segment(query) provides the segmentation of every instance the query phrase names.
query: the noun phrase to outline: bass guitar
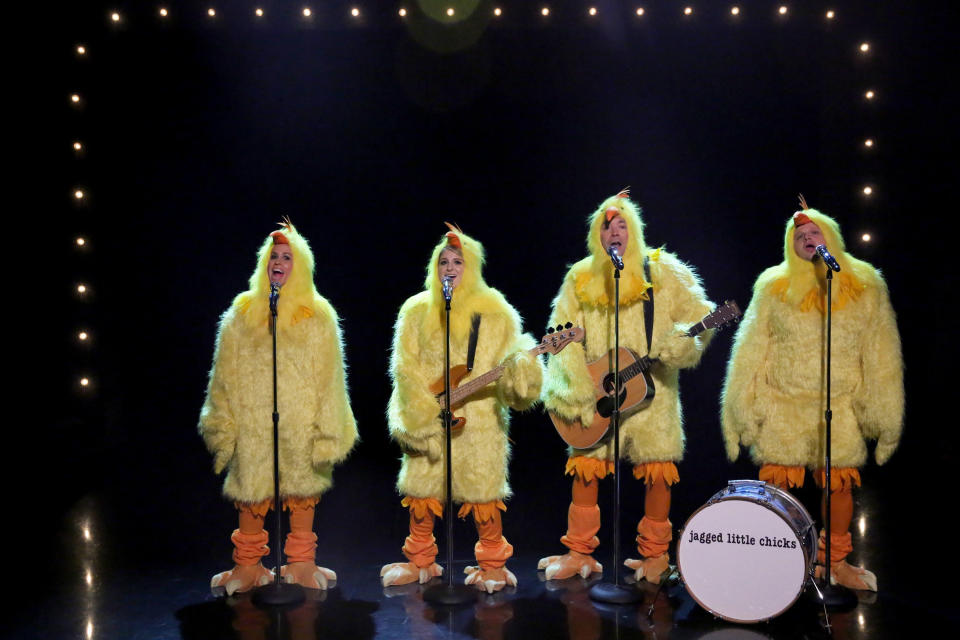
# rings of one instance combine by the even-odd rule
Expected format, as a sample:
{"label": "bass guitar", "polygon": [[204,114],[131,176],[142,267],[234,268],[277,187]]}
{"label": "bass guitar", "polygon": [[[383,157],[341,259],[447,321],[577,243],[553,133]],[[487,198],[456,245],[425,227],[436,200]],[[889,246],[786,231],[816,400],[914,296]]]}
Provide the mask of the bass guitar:
{"label": "bass guitar", "polygon": [[[460,383],[470,372],[464,363],[450,368],[450,379],[451,389],[450,402],[451,410],[463,404],[471,396],[486,386],[502,377],[505,368],[502,364],[479,376],[461,385]],[[527,352],[538,356],[545,353],[556,355],[572,342],[581,342],[584,338],[584,329],[568,324],[559,326],[555,329],[551,328],[536,346]],[[445,407],[444,376],[430,385],[430,391],[435,394],[441,409]],[[457,433],[462,430],[466,423],[466,417],[451,416],[452,432]]]}
{"label": "bass guitar", "polygon": [[[548,412],[551,420],[561,438],[569,445],[578,449],[588,449],[594,447],[608,435],[615,406],[614,377],[615,350],[611,349],[608,353],[587,365],[588,370],[594,382],[596,408],[593,421],[584,427],[580,419],[567,420],[553,412]],[[621,419],[650,405],[655,394],[655,386],[649,370],[657,360],[644,356],[640,356],[629,348],[619,347],[619,394]],[[708,329],[719,329],[739,320],[742,314],[735,301],[727,301],[686,331],[686,337],[693,337]]]}

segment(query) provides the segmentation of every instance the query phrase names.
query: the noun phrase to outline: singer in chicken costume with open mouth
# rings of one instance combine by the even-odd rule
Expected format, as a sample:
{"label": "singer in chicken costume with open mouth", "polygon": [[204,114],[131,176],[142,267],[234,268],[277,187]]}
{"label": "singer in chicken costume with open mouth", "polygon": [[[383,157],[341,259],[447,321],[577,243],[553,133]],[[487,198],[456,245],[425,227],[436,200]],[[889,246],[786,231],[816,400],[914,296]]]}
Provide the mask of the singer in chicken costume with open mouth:
{"label": "singer in chicken costume with open mouth", "polygon": [[[554,301],[551,324],[569,321],[585,329],[585,345],[573,344],[548,362],[543,395],[545,407],[565,420],[580,420],[580,424],[591,424],[596,410],[595,387],[586,363],[599,359],[614,348],[615,283],[609,249],[614,248],[624,264],[620,280],[620,345],[654,361],[650,372],[656,391],[648,407],[623,414],[620,427],[621,454],[634,464],[633,475],[646,483],[645,514],[638,524],[637,549],[641,557],[624,563],[635,571],[635,577],[657,583],[669,568],[668,548],[673,534],[669,517],[671,486],[680,479],[675,463],[683,457],[684,443],[678,382],[679,370],[697,365],[713,331],[689,338],[684,332],[713,309],[695,272],[675,256],[661,248],[649,250],[645,243],[640,212],[625,190],[605,200],[590,217],[587,244],[590,255],[571,266]],[[570,550],[565,555],[544,557],[539,564],[547,579],[560,579],[602,571],[601,565],[591,555],[597,546],[601,519],[597,501],[599,481],[614,471],[612,427],[605,438],[588,450],[570,447],[565,472],[573,477],[572,500],[568,510],[567,531],[560,541]],[[644,309],[652,285],[654,308],[649,354]],[[651,284],[644,274],[646,260]]]}
{"label": "singer in chicken costume with open mouth", "polygon": [[[850,527],[853,515],[852,487],[861,485],[859,470],[867,460],[866,439],[877,439],[874,455],[878,465],[886,462],[899,444],[904,414],[903,368],[899,335],[886,284],[877,269],[847,253],[836,221],[807,205],[801,198],[801,209],[786,224],[783,262],[762,272],[755,284],[752,299],[734,341],[722,396],[722,427],[729,459],[737,459],[741,444],[749,447],[761,479],[786,489],[803,486],[805,469],[810,469],[821,489],[825,482],[826,320],[826,266],[816,250],[822,244],[840,266],[832,287],[831,432],[831,579],[852,589],[877,590],[876,579],[870,571],[848,564],[845,559],[852,550]],[[819,563],[824,563],[825,535],[821,531]]]}
{"label": "singer in chicken costume with open mouth", "polygon": [[327,300],[320,296],[313,283],[314,257],[307,242],[287,219],[281,229],[270,234],[261,246],[248,290],[239,294],[221,318],[206,398],[200,414],[199,431],[214,458],[214,472],[227,471],[223,492],[239,511],[239,526],[232,534],[234,569],[215,575],[210,583],[215,592],[238,593],[273,580],[271,573],[259,560],[269,553],[268,535],[263,526],[266,512],[273,507],[273,388],[272,323],[270,307],[271,284],[280,286],[277,307],[277,367],[280,493],[284,508],[288,510],[290,526],[284,547],[287,563],[281,569],[282,579],[315,589],[325,589],[336,573],[315,564],[317,534],[313,532],[315,508],[321,495],[332,485],[332,466],[346,457],[357,439],[357,429],[347,394],[342,343],[337,314]]}
{"label": "singer in chicken costume with open mouth", "polygon": [[536,342],[521,330],[521,319],[500,292],[484,283],[481,271],[485,259],[482,244],[453,226],[434,249],[426,270],[424,290],[408,299],[401,307],[396,323],[390,370],[394,386],[387,412],[390,436],[400,444],[403,454],[397,485],[404,506],[409,509],[409,534],[401,550],[408,561],[386,564],[380,573],[383,586],[429,581],[444,570],[434,561],[438,551],[433,534],[435,518],[444,517],[445,483],[445,435],[440,416],[441,406],[430,387],[445,376],[445,301],[442,287],[445,277],[453,288],[450,321],[450,366],[467,363],[471,333],[476,343],[472,372],[463,379],[463,384],[503,363],[503,377],[466,399],[462,407],[453,406],[453,415],[467,418],[462,430],[452,435],[452,499],[461,504],[459,518],[473,517],[479,537],[474,549],[478,566],[467,567],[466,584],[491,592],[516,583],[516,578],[505,566],[514,550],[502,533],[501,513],[511,492],[507,477],[509,409],[528,410],[538,399],[542,381],[542,364],[528,351]]}

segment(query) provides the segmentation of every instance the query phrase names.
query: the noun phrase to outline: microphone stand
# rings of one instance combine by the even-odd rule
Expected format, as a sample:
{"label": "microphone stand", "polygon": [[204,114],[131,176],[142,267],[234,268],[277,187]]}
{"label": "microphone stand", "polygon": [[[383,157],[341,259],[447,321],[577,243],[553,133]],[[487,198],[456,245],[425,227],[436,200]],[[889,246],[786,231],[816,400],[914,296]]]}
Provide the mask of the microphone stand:
{"label": "microphone stand", "polygon": [[639,590],[620,584],[620,475],[618,470],[620,455],[619,435],[620,419],[619,348],[619,301],[620,265],[614,260],[615,304],[615,322],[614,375],[614,407],[612,415],[614,446],[614,474],[613,561],[614,583],[598,582],[589,589],[589,597],[596,601],[615,604],[632,604],[643,600],[643,594]]}
{"label": "microphone stand", "polygon": [[441,413],[445,436],[445,480],[446,548],[447,565],[445,584],[436,585],[426,588],[423,592],[423,600],[435,605],[448,606],[462,605],[475,600],[477,592],[466,585],[454,584],[453,577],[453,521],[452,476],[452,414],[450,402],[450,316],[452,292],[449,283],[444,281],[443,285],[445,304],[445,350],[444,385],[445,406]]}
{"label": "microphone stand", "polygon": [[831,458],[832,431],[831,388],[832,294],[833,269],[824,261],[826,269],[827,293],[827,326],[826,349],[826,393],[825,426],[825,494],[824,498],[825,510],[825,563],[824,582],[818,589],[818,594],[825,608],[832,610],[847,610],[853,608],[858,601],[853,591],[842,585],[830,583],[831,573],[831,547],[830,543],[831,523],[831,495],[832,491],[831,478],[832,463]]}
{"label": "microphone stand", "polygon": [[272,287],[270,303],[273,363],[273,454],[274,488],[274,511],[276,522],[274,545],[275,557],[275,579],[273,583],[255,588],[252,593],[252,602],[262,608],[290,606],[299,604],[305,600],[304,588],[298,584],[281,582],[282,505],[280,501],[279,456],[278,444],[279,436],[279,424],[277,380],[277,305],[279,294],[279,287]]}

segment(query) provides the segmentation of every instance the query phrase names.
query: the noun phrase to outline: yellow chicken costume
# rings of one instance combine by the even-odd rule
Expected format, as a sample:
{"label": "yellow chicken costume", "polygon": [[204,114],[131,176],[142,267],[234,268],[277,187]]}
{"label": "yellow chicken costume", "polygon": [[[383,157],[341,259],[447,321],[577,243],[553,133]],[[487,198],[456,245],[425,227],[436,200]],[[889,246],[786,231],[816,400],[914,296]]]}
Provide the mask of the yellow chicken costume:
{"label": "yellow chicken costume", "polygon": [[852,550],[849,528],[853,513],[852,487],[860,484],[859,470],[867,460],[866,439],[876,439],[875,457],[878,464],[885,463],[899,444],[904,412],[903,371],[899,334],[885,282],[877,269],[847,253],[836,221],[802,203],[803,208],[786,225],[783,262],[763,272],[756,281],[752,299],[739,328],[730,357],[722,399],[722,428],[729,460],[738,458],[741,443],[749,447],[755,464],[761,465],[759,478],[785,488],[803,486],[805,469],[816,470],[815,479],[822,488],[825,449],[826,267],[822,260],[800,257],[794,240],[807,230],[820,231],[823,242],[842,268],[833,280],[831,407],[832,411],[831,480],[831,573],[836,582],[852,588],[876,590],[876,577],[867,570],[850,566],[844,559]]}
{"label": "yellow chicken costume", "polygon": [[[675,463],[683,457],[684,439],[678,383],[679,369],[697,365],[713,331],[689,338],[682,334],[713,309],[695,272],[675,256],[662,249],[649,250],[645,243],[640,211],[624,191],[605,200],[590,217],[587,244],[590,255],[571,266],[553,303],[550,324],[570,322],[585,329],[585,345],[573,344],[548,362],[542,397],[546,408],[567,420],[579,419],[589,425],[595,413],[594,385],[586,365],[614,349],[614,281],[612,264],[600,237],[621,219],[626,223],[626,246],[619,248],[625,267],[621,274],[620,299],[620,344],[642,356],[648,354],[643,305],[650,285],[644,277],[643,259],[647,257],[655,302],[650,356],[657,359],[650,372],[657,392],[647,408],[622,416],[620,428],[621,450],[634,465],[634,475],[646,484],[645,515],[638,525],[637,545],[642,558],[625,562],[638,578],[657,583],[669,566],[668,547],[673,535],[669,518],[670,486],[680,480]],[[610,436],[591,450],[570,449],[565,472],[573,476],[572,500],[568,512],[568,530],[560,540],[570,551],[565,555],[542,558],[539,565],[549,580],[602,571],[602,567],[591,555],[599,543],[600,513],[597,501],[599,480],[613,471],[614,442]]]}
{"label": "yellow chicken costume", "polygon": [[479,566],[468,567],[466,583],[491,592],[517,580],[504,565],[514,550],[502,534],[501,511],[507,510],[503,501],[511,494],[507,465],[510,452],[508,441],[509,409],[526,410],[538,400],[542,381],[542,365],[535,356],[524,352],[535,345],[533,338],[521,332],[521,318],[498,291],[483,281],[484,250],[480,243],[453,226],[436,247],[427,266],[424,290],[408,299],[401,307],[396,323],[391,362],[393,389],[387,412],[390,436],[401,445],[403,453],[397,488],[410,512],[410,533],[401,549],[409,562],[386,564],[381,572],[383,586],[426,582],[443,571],[434,561],[438,550],[432,533],[435,517],[442,517],[445,494],[445,440],[438,401],[428,387],[444,375],[445,307],[438,267],[447,256],[457,256],[464,268],[452,296],[450,327],[450,366],[466,363],[472,320],[478,313],[481,319],[472,373],[463,379],[464,383],[504,363],[504,376],[467,399],[462,407],[454,407],[454,414],[468,420],[462,431],[452,436],[452,500],[463,504],[458,514],[463,519],[472,513],[480,537],[474,551]]}
{"label": "yellow chicken costume", "polygon": [[207,392],[199,421],[199,431],[214,459],[214,472],[227,471],[223,493],[239,510],[239,527],[233,534],[235,568],[212,577],[211,588],[230,594],[269,582],[271,574],[259,561],[268,552],[268,533],[263,529],[264,515],[273,506],[273,369],[268,266],[279,251],[292,260],[278,299],[277,332],[277,355],[280,493],[290,514],[290,529],[284,550],[288,562],[280,571],[286,581],[324,590],[335,573],[315,565],[316,536],[313,532],[314,509],[320,497],[332,484],[332,467],[347,456],[357,439],[357,429],[348,398],[340,330],[334,308],[316,291],[313,280],[314,258],[307,242],[287,220],[281,230],[273,232],[261,246],[248,290],[238,295],[221,318]]}

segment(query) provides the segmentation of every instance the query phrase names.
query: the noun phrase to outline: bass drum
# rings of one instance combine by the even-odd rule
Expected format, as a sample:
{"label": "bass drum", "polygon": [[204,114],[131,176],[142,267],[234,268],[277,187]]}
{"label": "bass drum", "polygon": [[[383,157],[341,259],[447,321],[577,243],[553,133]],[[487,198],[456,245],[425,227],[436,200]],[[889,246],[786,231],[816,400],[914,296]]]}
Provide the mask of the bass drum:
{"label": "bass drum", "polygon": [[782,613],[796,601],[811,573],[817,547],[817,533],[809,513],[791,494],[765,482],[750,480],[729,481],[727,488],[717,493],[688,519],[681,532],[677,548],[678,568],[686,588],[695,601],[712,614],[732,622],[751,623],[770,619]]}

